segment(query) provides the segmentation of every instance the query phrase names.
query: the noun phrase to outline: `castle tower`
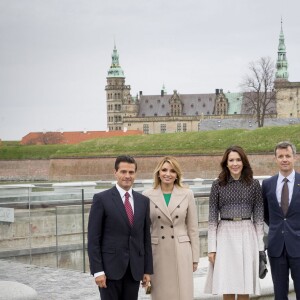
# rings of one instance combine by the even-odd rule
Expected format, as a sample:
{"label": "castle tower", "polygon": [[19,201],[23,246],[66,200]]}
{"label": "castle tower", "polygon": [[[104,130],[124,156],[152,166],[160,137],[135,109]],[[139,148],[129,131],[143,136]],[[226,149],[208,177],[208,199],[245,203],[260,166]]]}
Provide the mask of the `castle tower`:
{"label": "castle tower", "polygon": [[130,92],[130,85],[125,85],[125,78],[124,73],[122,69],[119,64],[119,55],[116,48],[115,44],[112,55],[112,61],[107,77],[107,84],[105,88],[106,92],[107,112],[107,128],[110,130],[123,130],[123,118],[126,114],[124,111],[124,104],[130,103],[132,99]]}
{"label": "castle tower", "polygon": [[282,19],[281,21],[281,29],[279,37],[278,54],[278,56],[276,64],[276,70],[277,68],[276,75],[276,81],[284,81],[288,80],[288,64],[286,54],[286,49],[285,42],[282,25]]}
{"label": "castle tower", "polygon": [[284,41],[284,37],[282,27],[282,20],[281,23],[281,30],[279,40],[278,53],[278,57],[276,67],[277,69],[275,82],[276,96],[276,102],[277,118],[289,118],[291,123],[300,117],[300,82],[292,82],[288,81],[288,65],[286,55],[286,49]]}

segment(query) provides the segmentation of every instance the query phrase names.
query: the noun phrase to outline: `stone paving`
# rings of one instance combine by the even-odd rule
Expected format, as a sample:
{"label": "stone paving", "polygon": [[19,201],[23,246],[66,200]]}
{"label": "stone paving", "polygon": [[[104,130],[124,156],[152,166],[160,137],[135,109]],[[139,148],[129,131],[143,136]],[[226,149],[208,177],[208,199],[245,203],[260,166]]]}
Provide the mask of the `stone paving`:
{"label": "stone paving", "polygon": [[[0,260],[0,281],[12,281],[24,284],[34,289],[38,294],[38,300],[99,300],[100,298],[99,293],[93,278],[90,274],[77,271],[62,269],[57,269],[46,267],[40,267],[33,265],[29,265],[11,261]],[[213,296],[202,294],[207,266],[207,258],[200,258],[200,266],[194,274],[194,300],[205,300],[212,299],[217,300],[223,298],[220,296]],[[267,300],[275,298],[272,294],[273,290],[271,277],[269,272],[265,279],[261,280],[262,294],[261,296],[253,299]],[[139,295],[139,300],[151,300],[150,296],[146,295],[143,288],[140,288]],[[295,300],[296,298],[293,292],[291,294],[289,300]],[[1,298],[1,290],[0,293],[0,300],[10,300]],[[290,288],[293,289],[292,285],[292,281],[290,281]],[[173,299],[165,299],[169,300]]]}

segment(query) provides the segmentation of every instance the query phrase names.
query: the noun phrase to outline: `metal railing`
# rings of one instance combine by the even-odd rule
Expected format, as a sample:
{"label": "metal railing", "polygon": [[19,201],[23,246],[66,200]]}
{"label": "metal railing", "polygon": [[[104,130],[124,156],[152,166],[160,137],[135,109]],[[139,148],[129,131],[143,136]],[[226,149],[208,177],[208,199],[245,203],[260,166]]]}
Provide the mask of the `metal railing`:
{"label": "metal railing", "polygon": [[[78,270],[84,272],[88,272],[88,258],[86,250],[87,244],[87,237],[86,239],[88,218],[93,195],[101,190],[97,185],[93,185],[73,187],[49,184],[40,186],[36,185],[28,185],[0,186],[0,259],[7,259],[35,265]],[[199,236],[201,248],[200,256],[205,256],[207,247],[207,233],[208,201],[209,193],[204,193],[194,192],[196,201],[199,226]]]}

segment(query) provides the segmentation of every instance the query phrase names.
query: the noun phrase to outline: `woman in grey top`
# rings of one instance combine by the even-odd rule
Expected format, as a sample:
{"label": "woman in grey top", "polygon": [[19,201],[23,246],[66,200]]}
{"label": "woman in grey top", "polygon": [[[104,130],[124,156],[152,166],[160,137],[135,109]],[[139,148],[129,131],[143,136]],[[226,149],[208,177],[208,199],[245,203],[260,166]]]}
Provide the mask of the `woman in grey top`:
{"label": "woman in grey top", "polygon": [[263,202],[261,192],[261,188],[258,180],[253,179],[253,172],[247,157],[243,149],[238,146],[230,146],[224,153],[221,163],[222,170],[217,179],[213,182],[209,201],[208,249],[209,267],[207,279],[204,292],[212,294],[222,294],[224,300],[234,300],[237,293],[237,300],[245,300],[249,299],[249,294],[260,295],[259,274],[259,251],[264,251],[263,234]]}

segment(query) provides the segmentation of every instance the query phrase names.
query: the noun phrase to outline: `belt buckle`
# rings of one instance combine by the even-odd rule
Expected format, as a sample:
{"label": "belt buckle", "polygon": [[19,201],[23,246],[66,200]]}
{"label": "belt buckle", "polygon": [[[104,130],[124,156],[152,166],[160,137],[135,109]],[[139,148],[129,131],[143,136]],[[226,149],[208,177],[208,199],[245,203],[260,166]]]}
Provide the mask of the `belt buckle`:
{"label": "belt buckle", "polygon": [[235,217],[237,218],[233,218],[233,221],[242,221],[242,218],[240,217]]}

